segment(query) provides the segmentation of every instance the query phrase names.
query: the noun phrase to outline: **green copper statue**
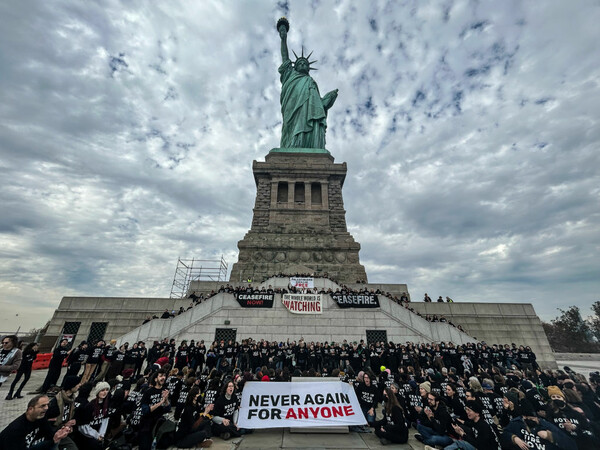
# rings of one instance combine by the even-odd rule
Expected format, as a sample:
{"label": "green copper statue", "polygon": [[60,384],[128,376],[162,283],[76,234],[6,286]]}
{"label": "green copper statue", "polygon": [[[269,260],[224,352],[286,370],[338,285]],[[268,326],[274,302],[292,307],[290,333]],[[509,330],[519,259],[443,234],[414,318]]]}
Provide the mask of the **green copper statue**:
{"label": "green copper statue", "polygon": [[325,137],[327,112],[334,103],[338,94],[338,90],[331,91],[321,99],[317,83],[309,76],[309,70],[316,70],[309,65],[317,61],[309,61],[311,54],[305,57],[303,49],[300,58],[294,53],[296,59],[293,65],[289,58],[287,43],[287,33],[289,29],[289,22],[284,17],[277,22],[277,27],[281,40],[282,65],[278,69],[282,86],[280,101],[283,122],[280,148],[306,148],[325,149]]}

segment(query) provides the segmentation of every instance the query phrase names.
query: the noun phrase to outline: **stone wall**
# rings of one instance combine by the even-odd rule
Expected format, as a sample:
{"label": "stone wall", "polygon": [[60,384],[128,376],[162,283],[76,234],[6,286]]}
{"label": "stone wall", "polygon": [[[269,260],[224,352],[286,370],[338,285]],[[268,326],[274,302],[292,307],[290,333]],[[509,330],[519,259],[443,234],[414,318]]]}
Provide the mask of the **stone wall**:
{"label": "stone wall", "polygon": [[381,299],[381,308],[365,309],[340,309],[328,294],[323,296],[323,314],[295,314],[288,311],[282,303],[280,295],[276,295],[273,308],[241,308],[231,294],[219,294],[182,315],[170,320],[156,320],[140,327],[119,338],[119,342],[134,342],[140,340],[151,342],[164,336],[178,340],[187,339],[213,341],[216,328],[236,329],[236,339],[241,340],[249,337],[271,341],[298,340],[302,338],[309,341],[332,342],[340,342],[346,339],[350,341],[359,341],[366,338],[366,330],[386,330],[388,341],[401,342],[411,341],[416,342],[451,341],[458,343],[475,342],[472,338],[447,324],[428,322],[395,303]]}
{"label": "stone wall", "polygon": [[540,320],[531,304],[523,303],[469,303],[457,302],[453,303],[421,302],[414,302],[410,305],[417,311],[424,315],[442,315],[456,324],[460,324],[468,334],[475,337],[480,341],[485,341],[488,345],[512,343],[519,345],[529,345],[546,367],[556,368],[555,358]]}
{"label": "stone wall", "polygon": [[347,230],[343,200],[342,193],[342,189],[343,179],[336,177],[330,180],[328,189],[330,210],[330,227],[332,231],[339,231],[343,232]]}
{"label": "stone wall", "polygon": [[[224,301],[221,293],[216,301],[210,300],[194,307],[190,312],[169,320],[153,320],[148,327],[171,327],[173,321],[189,320],[189,327],[196,320],[202,319],[190,332],[207,340],[213,340],[216,328],[237,328],[239,336],[250,335],[262,338],[261,332],[278,340],[303,336],[311,340],[336,340],[345,335],[353,339],[364,338],[366,329],[386,329],[389,339],[400,342],[408,340],[439,341],[460,338],[452,334],[453,330],[440,334],[437,327],[431,328],[429,323],[383,297],[380,298],[381,308],[376,310],[340,309],[328,298],[327,312],[319,317],[293,315],[283,308],[279,299],[274,310],[240,308],[230,294]],[[491,344],[498,343],[515,343],[519,345],[529,345],[537,355],[539,363],[544,367],[555,368],[556,364],[554,356],[540,322],[531,304],[505,303],[432,303],[414,302],[409,305],[422,314],[432,314],[443,315],[456,324],[462,325],[468,335]],[[119,338],[137,330],[147,316],[154,314],[160,315],[165,309],[178,310],[180,306],[187,308],[190,299],[95,297],[64,297],[54,315],[42,343],[42,352],[52,348],[60,335],[66,321],[82,322],[75,340],[87,339],[92,322],[108,322],[105,339]],[[376,284],[365,287],[379,288],[388,292],[407,292],[406,285]],[[209,292],[225,283],[215,282],[200,282],[195,287],[201,292]],[[278,287],[287,286],[288,278],[271,278],[265,283]],[[323,287],[336,289],[335,283],[325,280]]]}
{"label": "stone wall", "polygon": [[[336,164],[330,154],[306,154],[274,153],[267,156],[265,162],[253,161],[253,170],[257,191],[251,228],[238,244],[239,252],[238,260],[232,267],[230,279],[237,282],[250,279],[260,281],[275,273],[290,273],[289,266],[301,264],[309,269],[310,273],[325,274],[343,283],[350,283],[367,280],[366,272],[359,259],[360,246],[347,230],[342,190],[347,168],[345,163]],[[315,203],[312,198],[312,185],[318,186]],[[296,198],[296,189],[301,197]],[[278,194],[281,186],[283,194]]]}
{"label": "stone wall", "polygon": [[77,341],[86,340],[90,331],[93,322],[106,322],[107,326],[105,334],[105,340],[117,338],[141,325],[147,316],[155,314],[160,316],[166,308],[170,311],[177,310],[182,306],[186,309],[190,303],[190,299],[150,298],[106,297],[63,297],[51,320],[46,333],[41,342],[41,352],[47,351],[52,348],[62,333],[65,322],[80,322],[80,326],[75,339]]}

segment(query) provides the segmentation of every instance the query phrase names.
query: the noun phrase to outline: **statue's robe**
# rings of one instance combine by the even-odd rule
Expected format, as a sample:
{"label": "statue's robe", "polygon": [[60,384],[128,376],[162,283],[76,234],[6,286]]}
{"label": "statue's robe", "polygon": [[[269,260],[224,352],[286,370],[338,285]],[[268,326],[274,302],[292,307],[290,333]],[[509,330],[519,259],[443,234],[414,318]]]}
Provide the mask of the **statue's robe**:
{"label": "statue's robe", "polygon": [[298,72],[294,69],[289,58],[278,69],[281,76],[282,89],[280,99],[283,122],[280,148],[325,148],[326,115],[316,82],[309,75]]}

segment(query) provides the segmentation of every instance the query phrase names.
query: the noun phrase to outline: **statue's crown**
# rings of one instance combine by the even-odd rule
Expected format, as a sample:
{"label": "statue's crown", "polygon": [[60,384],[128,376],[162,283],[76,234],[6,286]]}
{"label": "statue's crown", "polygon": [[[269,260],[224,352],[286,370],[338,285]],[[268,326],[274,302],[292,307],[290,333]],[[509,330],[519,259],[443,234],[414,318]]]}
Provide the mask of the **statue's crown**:
{"label": "statue's crown", "polygon": [[317,62],[317,60],[313,61],[309,61],[309,59],[313,52],[311,52],[308,56],[304,56],[303,46],[302,45],[301,55],[300,57],[292,50],[296,58],[294,65],[296,65],[299,61],[303,60],[307,62],[309,69],[307,70],[319,70],[317,69],[309,66]]}

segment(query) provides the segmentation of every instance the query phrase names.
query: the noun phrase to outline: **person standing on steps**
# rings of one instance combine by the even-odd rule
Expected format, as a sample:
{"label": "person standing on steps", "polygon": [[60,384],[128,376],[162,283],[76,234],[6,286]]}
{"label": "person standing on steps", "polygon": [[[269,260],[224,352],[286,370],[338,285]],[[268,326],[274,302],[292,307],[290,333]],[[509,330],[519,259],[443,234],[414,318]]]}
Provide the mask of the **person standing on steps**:
{"label": "person standing on steps", "polygon": [[[7,397],[6,395],[6,400],[18,399],[22,398],[21,392],[31,376],[32,366],[37,356],[39,347],[38,343],[32,342],[26,347],[22,354],[22,360],[14,380],[11,385]],[[17,390],[13,395],[14,390],[21,377],[25,377]]]}
{"label": "person standing on steps", "polygon": [[48,368],[48,372],[41,388],[35,393],[44,393],[51,387],[55,385],[60,377],[63,362],[72,350],[68,348],[68,339],[61,339],[59,345],[55,348]]}

